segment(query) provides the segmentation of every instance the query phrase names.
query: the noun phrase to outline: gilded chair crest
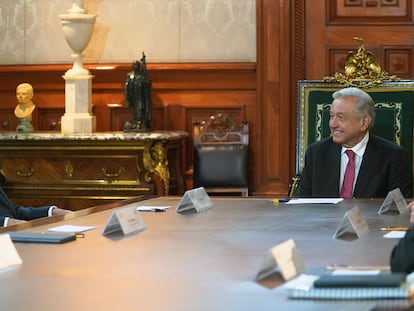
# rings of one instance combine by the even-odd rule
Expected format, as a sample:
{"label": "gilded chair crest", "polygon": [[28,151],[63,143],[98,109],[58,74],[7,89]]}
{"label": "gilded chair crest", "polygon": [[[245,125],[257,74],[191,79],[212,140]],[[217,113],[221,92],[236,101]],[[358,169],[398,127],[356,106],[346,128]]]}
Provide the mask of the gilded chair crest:
{"label": "gilded chair crest", "polygon": [[338,82],[344,84],[344,86],[348,86],[368,88],[382,83],[385,81],[397,81],[401,79],[396,76],[391,74],[390,76],[388,72],[382,70],[376,59],[375,55],[371,52],[366,50],[362,38],[354,37],[353,40],[361,42],[361,44],[357,50],[357,52],[349,52],[345,60],[345,64],[344,73],[340,73],[336,72],[333,77],[324,77],[324,81],[329,82]]}

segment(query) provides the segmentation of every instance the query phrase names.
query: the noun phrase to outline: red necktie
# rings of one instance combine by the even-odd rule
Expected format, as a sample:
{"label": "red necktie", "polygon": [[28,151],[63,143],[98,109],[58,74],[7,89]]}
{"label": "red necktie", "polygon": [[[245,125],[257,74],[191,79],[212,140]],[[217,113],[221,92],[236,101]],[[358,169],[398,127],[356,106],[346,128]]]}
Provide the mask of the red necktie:
{"label": "red necktie", "polygon": [[340,193],[340,197],[342,197],[346,199],[351,199],[353,196],[353,185],[355,174],[355,153],[351,150],[346,150],[346,153],[348,157],[348,163],[345,171],[342,188]]}

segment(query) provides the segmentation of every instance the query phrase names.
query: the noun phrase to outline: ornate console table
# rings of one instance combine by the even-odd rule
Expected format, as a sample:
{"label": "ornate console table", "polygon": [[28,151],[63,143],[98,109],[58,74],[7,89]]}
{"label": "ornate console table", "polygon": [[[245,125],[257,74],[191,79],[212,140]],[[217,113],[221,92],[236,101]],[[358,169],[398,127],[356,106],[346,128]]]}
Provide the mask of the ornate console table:
{"label": "ornate console table", "polygon": [[0,134],[0,170],[6,177],[6,182],[3,188],[9,196],[13,203],[29,206],[52,204],[75,210],[115,200],[133,198],[142,195],[150,195],[183,194],[184,186],[182,167],[182,148],[183,140],[189,134],[181,131],[155,131],[146,133],[105,132],[80,135],[64,135],[57,133],[42,132],[26,134],[10,132]]}

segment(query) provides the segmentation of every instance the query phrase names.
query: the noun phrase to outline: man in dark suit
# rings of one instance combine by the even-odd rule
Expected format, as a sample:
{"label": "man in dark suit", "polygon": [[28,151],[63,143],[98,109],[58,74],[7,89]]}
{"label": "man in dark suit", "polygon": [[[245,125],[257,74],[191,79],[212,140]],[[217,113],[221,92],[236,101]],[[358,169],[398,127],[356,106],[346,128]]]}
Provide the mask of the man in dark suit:
{"label": "man in dark suit", "polygon": [[408,274],[414,271],[414,201],[407,206],[410,211],[411,209],[411,214],[410,218],[411,228],[407,231],[405,235],[394,248],[391,254],[390,266],[392,272],[404,272]]}
{"label": "man in dark suit", "polygon": [[[411,170],[407,152],[400,146],[392,142],[373,135],[369,130],[373,126],[375,118],[374,103],[370,95],[358,88],[348,87],[333,93],[333,100],[330,110],[330,117],[329,124],[331,132],[331,136],[309,146],[305,156],[305,164],[300,176],[301,180],[294,194],[295,197],[329,197],[364,198],[385,197],[389,191],[399,188],[405,197],[411,197]],[[348,194],[344,193],[344,179],[348,180],[346,171],[349,162],[352,162],[352,175]],[[349,152],[353,156],[348,156]]]}
{"label": "man in dark suit", "polygon": [[[0,226],[8,226],[35,219],[50,216],[61,215],[71,212],[54,206],[30,207],[25,207],[21,206],[13,205],[10,201],[2,188],[0,186]],[[5,183],[5,179],[4,175],[0,174],[0,185],[3,185]]]}

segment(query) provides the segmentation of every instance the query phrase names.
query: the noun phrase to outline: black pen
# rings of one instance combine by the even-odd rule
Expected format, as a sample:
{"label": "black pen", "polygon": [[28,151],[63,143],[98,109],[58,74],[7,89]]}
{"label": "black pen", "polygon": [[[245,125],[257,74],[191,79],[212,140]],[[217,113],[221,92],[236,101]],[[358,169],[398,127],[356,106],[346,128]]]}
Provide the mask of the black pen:
{"label": "black pen", "polygon": [[156,212],[165,212],[165,209],[155,208],[153,209],[151,209],[151,211]]}

